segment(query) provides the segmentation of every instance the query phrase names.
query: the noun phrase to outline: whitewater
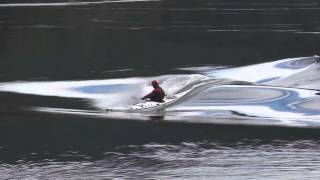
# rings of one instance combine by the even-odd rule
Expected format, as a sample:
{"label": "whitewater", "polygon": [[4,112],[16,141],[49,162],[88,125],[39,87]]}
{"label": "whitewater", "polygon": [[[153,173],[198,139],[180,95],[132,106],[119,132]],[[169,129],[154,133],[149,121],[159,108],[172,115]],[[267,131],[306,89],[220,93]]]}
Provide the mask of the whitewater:
{"label": "whitewater", "polygon": [[[238,67],[225,67],[209,66],[176,68],[181,73],[149,77],[136,77],[100,80],[58,81],[28,81],[6,82],[0,84],[0,91],[35,96],[63,98],[67,101],[71,99],[81,99],[87,108],[52,106],[39,106],[30,104],[30,106],[20,110],[46,113],[71,114],[75,116],[93,116],[105,119],[110,118],[144,121],[156,119],[165,122],[203,123],[216,124],[235,124],[269,126],[302,127],[320,128],[320,76],[318,72],[320,67],[318,55],[309,57],[290,58],[264,63]],[[152,90],[150,81],[154,79],[158,79],[162,88],[166,91],[167,96],[173,97],[178,94],[188,91],[185,95],[178,97],[179,101],[156,110],[147,112],[132,112],[128,113],[122,112],[107,113],[104,109],[118,107],[126,107],[141,101],[135,97],[140,97]]]}

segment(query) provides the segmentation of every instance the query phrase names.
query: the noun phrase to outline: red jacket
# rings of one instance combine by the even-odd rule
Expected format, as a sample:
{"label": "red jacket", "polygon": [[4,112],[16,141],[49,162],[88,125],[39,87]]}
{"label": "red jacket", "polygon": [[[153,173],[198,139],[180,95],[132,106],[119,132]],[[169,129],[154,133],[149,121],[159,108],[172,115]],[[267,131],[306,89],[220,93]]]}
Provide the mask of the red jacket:
{"label": "red jacket", "polygon": [[146,99],[148,98],[152,101],[159,102],[163,102],[163,98],[165,97],[165,94],[162,88],[160,87],[155,87],[154,90],[142,98],[142,99]]}

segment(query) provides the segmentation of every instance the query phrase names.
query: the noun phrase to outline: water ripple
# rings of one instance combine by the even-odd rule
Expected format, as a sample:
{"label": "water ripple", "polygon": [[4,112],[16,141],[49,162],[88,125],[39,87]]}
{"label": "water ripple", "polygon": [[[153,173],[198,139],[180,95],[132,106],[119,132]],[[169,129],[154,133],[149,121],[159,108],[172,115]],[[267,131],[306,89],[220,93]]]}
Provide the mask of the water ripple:
{"label": "water ripple", "polygon": [[45,162],[20,162],[14,165],[6,164],[1,164],[0,168],[0,172],[3,178],[46,178],[49,174],[52,179],[86,178],[102,179],[109,178],[128,178],[137,177],[146,179],[161,178],[167,179],[182,178],[209,178],[217,175],[221,178],[241,177],[245,179],[254,179],[263,177],[276,178],[295,178],[296,176],[303,177],[315,178],[319,177],[318,166],[320,161],[318,147],[319,149],[319,142],[315,140],[283,141],[276,140],[269,142],[264,142],[260,140],[241,140],[243,141],[231,142],[208,141],[198,142],[183,142],[176,144],[165,144],[153,143],[136,146],[132,148],[128,146],[121,147],[118,151],[123,151],[124,153],[113,155],[107,154],[100,159],[95,161],[66,161],[62,162],[57,160]]}
{"label": "water ripple", "polygon": [[61,6],[80,6],[95,5],[113,3],[121,3],[136,2],[140,2],[157,1],[161,1],[159,0],[106,0],[104,1],[99,1],[81,2],[66,2],[48,3],[16,3],[0,4],[0,7],[44,7]]}

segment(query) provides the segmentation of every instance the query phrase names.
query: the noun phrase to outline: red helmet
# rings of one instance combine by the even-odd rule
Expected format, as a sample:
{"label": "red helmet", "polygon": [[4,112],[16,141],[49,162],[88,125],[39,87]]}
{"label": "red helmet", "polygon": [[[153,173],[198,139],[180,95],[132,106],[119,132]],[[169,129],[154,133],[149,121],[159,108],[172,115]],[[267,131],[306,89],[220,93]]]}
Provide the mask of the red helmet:
{"label": "red helmet", "polygon": [[158,84],[159,84],[157,80],[154,80],[150,83],[154,86],[158,86]]}

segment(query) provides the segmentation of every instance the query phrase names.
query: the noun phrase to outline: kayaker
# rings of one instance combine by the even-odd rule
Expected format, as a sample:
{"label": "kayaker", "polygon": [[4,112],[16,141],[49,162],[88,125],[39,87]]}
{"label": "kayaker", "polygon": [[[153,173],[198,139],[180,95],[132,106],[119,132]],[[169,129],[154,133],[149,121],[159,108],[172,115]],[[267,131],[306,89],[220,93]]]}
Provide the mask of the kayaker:
{"label": "kayaker", "polygon": [[142,98],[143,100],[148,99],[151,101],[160,102],[164,102],[163,100],[165,96],[165,94],[164,90],[160,87],[158,82],[157,80],[153,80],[151,83],[154,89],[152,89],[154,90]]}

